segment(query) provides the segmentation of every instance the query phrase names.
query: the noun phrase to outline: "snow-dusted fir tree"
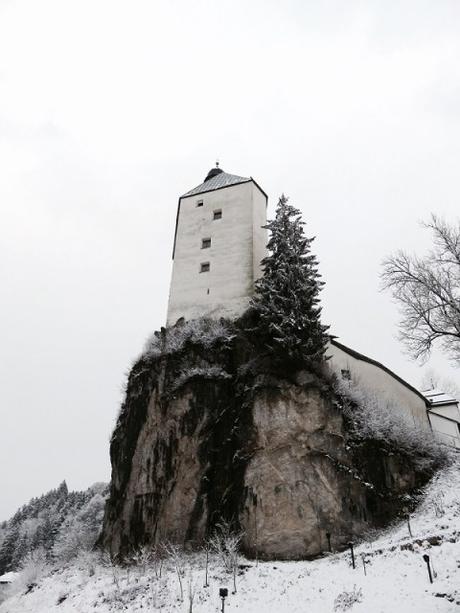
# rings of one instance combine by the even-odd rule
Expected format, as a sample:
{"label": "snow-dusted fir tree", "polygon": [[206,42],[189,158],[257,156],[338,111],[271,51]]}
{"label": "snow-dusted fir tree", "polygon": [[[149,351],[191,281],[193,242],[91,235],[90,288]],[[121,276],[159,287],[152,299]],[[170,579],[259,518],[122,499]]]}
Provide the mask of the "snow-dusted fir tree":
{"label": "snow-dusted fir tree", "polygon": [[319,294],[324,283],[320,279],[317,259],[311,252],[311,244],[314,239],[305,237],[300,211],[289,204],[287,198],[282,194],[277,206],[275,219],[268,222],[266,227],[271,233],[268,245],[269,255],[262,260],[263,274],[256,284],[252,305],[257,314],[257,326],[256,331],[265,348],[273,355],[276,361],[291,362],[312,367],[316,366],[324,360],[328,337],[327,333],[328,327],[321,323],[321,307],[319,303]]}

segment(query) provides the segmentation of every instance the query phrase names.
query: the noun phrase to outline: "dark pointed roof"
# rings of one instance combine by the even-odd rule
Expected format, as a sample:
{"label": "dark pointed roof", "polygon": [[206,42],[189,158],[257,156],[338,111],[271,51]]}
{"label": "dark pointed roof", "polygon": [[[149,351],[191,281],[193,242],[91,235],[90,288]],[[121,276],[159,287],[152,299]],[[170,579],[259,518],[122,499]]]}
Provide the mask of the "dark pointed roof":
{"label": "dark pointed roof", "polygon": [[214,168],[209,171],[204,182],[181,196],[181,198],[216,190],[226,187],[251,181],[251,178],[243,177],[226,173],[221,168]]}
{"label": "dark pointed roof", "polygon": [[223,173],[224,171],[220,168],[217,166],[216,166],[209,171],[205,179],[205,182],[217,175]]}

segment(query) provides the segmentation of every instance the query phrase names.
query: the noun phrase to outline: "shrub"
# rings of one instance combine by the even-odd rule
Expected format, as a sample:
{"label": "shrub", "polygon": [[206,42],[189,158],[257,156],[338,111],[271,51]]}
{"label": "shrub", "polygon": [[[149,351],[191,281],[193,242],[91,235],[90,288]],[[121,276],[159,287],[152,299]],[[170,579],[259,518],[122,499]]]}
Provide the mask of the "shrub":
{"label": "shrub", "polygon": [[334,611],[345,611],[352,608],[354,604],[362,602],[363,598],[362,590],[361,588],[357,589],[355,585],[352,590],[348,592],[344,591],[337,596],[334,602]]}
{"label": "shrub", "polygon": [[169,355],[180,352],[188,341],[206,348],[211,348],[217,341],[227,341],[232,339],[234,335],[232,329],[231,323],[223,319],[217,320],[202,318],[193,320],[182,323],[179,323],[172,327],[164,328],[159,332],[156,332],[146,341],[142,355],[143,357],[152,358]]}
{"label": "shrub", "polygon": [[406,453],[414,459],[416,467],[421,470],[429,470],[445,464],[450,460],[450,450],[435,439],[430,430],[421,428],[414,423],[403,409],[389,402],[366,389],[361,387],[355,381],[337,381],[335,387],[342,401],[342,408],[351,425],[351,434],[355,440],[375,440],[395,446],[398,450]]}

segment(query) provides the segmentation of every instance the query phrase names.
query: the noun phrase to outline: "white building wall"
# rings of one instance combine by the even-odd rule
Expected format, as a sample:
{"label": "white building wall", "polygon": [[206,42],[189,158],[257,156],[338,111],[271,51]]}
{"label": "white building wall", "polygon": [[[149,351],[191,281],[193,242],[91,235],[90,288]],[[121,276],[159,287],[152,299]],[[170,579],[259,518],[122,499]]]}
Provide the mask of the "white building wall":
{"label": "white building wall", "polygon": [[457,403],[451,403],[453,404],[439,405],[440,406],[433,405],[430,410],[431,412],[460,422],[460,411]]}
{"label": "white building wall", "polygon": [[[209,192],[181,198],[177,226],[173,268],[168,309],[167,324],[172,326],[181,316],[188,320],[202,316],[217,317],[237,317],[244,312],[253,293],[254,282],[260,273],[260,260],[264,255],[267,231],[260,228],[266,223],[266,197],[252,180]],[[211,248],[201,249],[203,238],[211,238]],[[200,265],[205,262],[210,262],[210,272],[200,272]],[[222,210],[222,219],[213,220],[214,210]],[[203,200],[203,206],[197,207],[198,200]]]}
{"label": "white building wall", "polygon": [[258,188],[253,191],[253,277],[254,281],[262,276],[262,268],[261,263],[267,254],[267,230],[261,228],[266,225],[267,221],[266,215],[267,203],[266,197]]}
{"label": "white building wall", "polygon": [[451,445],[457,448],[460,448],[460,432],[458,427],[458,423],[429,411],[429,417],[431,425],[436,437],[442,442],[446,444]]}
{"label": "white building wall", "polygon": [[352,379],[360,388],[385,400],[389,406],[397,407],[407,415],[413,421],[415,426],[430,430],[430,425],[427,415],[427,406],[423,397],[411,389],[380,366],[351,355],[330,342],[327,353],[330,358],[328,362],[329,368],[340,378],[343,371],[349,371]]}

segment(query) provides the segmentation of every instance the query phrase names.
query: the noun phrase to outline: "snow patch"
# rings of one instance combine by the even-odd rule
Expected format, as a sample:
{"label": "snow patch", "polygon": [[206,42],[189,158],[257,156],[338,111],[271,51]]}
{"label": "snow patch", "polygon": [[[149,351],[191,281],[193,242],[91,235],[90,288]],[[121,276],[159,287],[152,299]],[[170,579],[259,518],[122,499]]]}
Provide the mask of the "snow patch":
{"label": "snow patch", "polygon": [[[204,587],[206,552],[181,553],[181,561],[166,558],[160,573],[154,563],[117,567],[92,554],[92,571],[86,558],[81,557],[62,568],[50,569],[31,591],[10,589],[9,597],[0,606],[0,613],[79,613],[95,610],[101,613],[122,610],[130,612],[160,610],[164,613],[214,613],[220,610],[219,588],[228,587],[225,610],[249,613],[291,613],[349,611],[356,613],[445,613],[455,610],[460,604],[460,462],[437,474],[425,490],[423,500],[417,511],[410,518],[410,535],[407,520],[384,531],[371,541],[364,541],[354,546],[356,566],[353,570],[349,552],[333,553],[315,561],[293,562],[263,562],[247,561],[239,564],[234,593],[232,573],[226,569],[221,556],[211,553],[209,557],[208,587]],[[433,578],[433,585],[429,581],[424,555],[429,555]],[[181,572],[182,598],[177,573],[178,566]]]}

